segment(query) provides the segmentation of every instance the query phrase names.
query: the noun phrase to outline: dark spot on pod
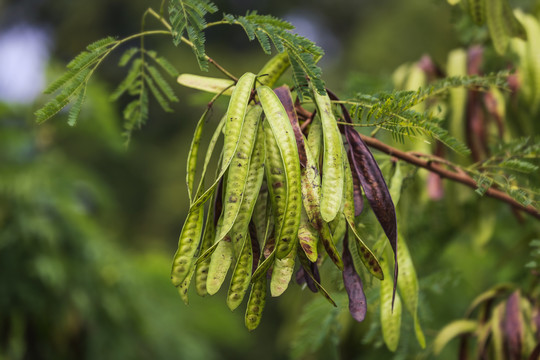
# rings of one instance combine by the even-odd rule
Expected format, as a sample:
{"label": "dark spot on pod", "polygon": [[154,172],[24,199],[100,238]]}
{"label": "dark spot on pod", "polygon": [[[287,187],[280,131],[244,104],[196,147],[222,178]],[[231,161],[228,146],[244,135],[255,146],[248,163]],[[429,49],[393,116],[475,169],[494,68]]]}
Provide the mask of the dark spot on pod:
{"label": "dark spot on pod", "polygon": [[232,195],[229,198],[229,202],[231,203],[235,203],[239,200],[238,199],[236,196]]}
{"label": "dark spot on pod", "polygon": [[313,253],[312,249],[308,244],[304,243],[301,244],[301,245],[303,249],[306,254],[311,254]]}
{"label": "dark spot on pod", "polygon": [[226,235],[223,239],[223,241],[230,242],[231,242],[231,237],[228,235]]}
{"label": "dark spot on pod", "polygon": [[274,167],[271,169],[271,173],[274,175],[281,175],[283,172],[282,168]]}
{"label": "dark spot on pod", "polygon": [[283,184],[282,182],[276,182],[272,184],[272,185],[274,189],[279,188],[280,188],[284,185]]}

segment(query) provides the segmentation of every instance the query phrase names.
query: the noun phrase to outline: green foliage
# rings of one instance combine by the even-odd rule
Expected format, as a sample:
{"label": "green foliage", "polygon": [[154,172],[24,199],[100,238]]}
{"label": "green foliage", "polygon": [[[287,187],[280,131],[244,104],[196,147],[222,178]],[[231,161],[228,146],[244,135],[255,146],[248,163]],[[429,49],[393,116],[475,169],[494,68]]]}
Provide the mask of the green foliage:
{"label": "green foliage", "polygon": [[66,73],[47,87],[44,91],[47,94],[51,94],[61,90],[55,97],[35,113],[37,122],[41,123],[49,119],[65,107],[76,98],[75,103],[69,117],[69,125],[75,125],[84,97],[85,90],[89,79],[94,71],[100,63],[119,42],[112,37],[108,37],[97,41],[87,46],[87,51],[84,51],[73,59],[67,66],[68,69]]}
{"label": "green foliage", "polygon": [[203,31],[207,24],[204,18],[207,13],[213,13],[217,11],[217,7],[210,0],[169,0],[169,13],[172,29],[173,41],[176,46],[182,42],[185,35],[193,45],[192,48],[197,58],[201,70],[208,71],[208,60],[205,51],[205,36]]}
{"label": "green foliage", "polygon": [[[117,87],[111,95],[111,100],[117,100],[126,92],[135,98],[125,108],[123,114],[125,122],[124,121],[125,134],[128,140],[133,130],[138,129],[145,123],[148,117],[148,93],[150,92],[160,105],[165,112],[172,112],[170,105],[171,102],[178,102],[178,99],[169,85],[156,67],[147,61],[150,59],[162,68],[165,72],[173,77],[177,76],[178,72],[170,62],[163,57],[158,56],[156,52],[143,49],[130,48],[124,52],[119,61],[119,66],[126,66],[131,60],[131,67],[123,81]],[[138,53],[141,55],[133,60],[134,55]]]}
{"label": "green foliage", "polygon": [[517,139],[505,144],[499,144],[492,156],[478,164],[471,167],[471,171],[478,184],[477,194],[484,195],[486,190],[494,184],[524,206],[532,205],[536,207],[538,203],[540,194],[538,187],[538,171],[540,163],[540,138],[525,138]]}
{"label": "green foliage", "polygon": [[287,51],[292,66],[294,82],[296,88],[301,90],[298,94],[307,94],[309,97],[309,86],[308,79],[312,81],[319,94],[325,94],[325,88],[324,83],[321,78],[322,72],[316,63],[324,54],[323,50],[310,40],[289,31],[295,28],[291,24],[287,22],[268,15],[259,15],[255,12],[249,12],[244,16],[236,16],[225,14],[223,19],[231,24],[237,24],[242,26],[250,40],[257,38],[264,52],[270,55],[271,51],[270,41],[278,52]]}
{"label": "green foliage", "polygon": [[325,353],[329,351],[323,347],[331,346],[339,341],[340,325],[339,318],[341,304],[345,302],[344,294],[340,294],[339,298],[336,299],[340,305],[340,307],[331,307],[325,299],[318,297],[314,299],[302,309],[302,313],[297,324],[297,329],[291,342],[291,359],[304,359],[311,355]]}

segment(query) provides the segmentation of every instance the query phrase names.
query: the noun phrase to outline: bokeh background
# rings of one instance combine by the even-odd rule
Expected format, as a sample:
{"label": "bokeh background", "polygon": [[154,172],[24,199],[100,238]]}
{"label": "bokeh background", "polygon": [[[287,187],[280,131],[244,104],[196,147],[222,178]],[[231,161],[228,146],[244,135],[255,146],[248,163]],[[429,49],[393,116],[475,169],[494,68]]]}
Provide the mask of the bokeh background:
{"label": "bokeh background", "polygon": [[[122,135],[121,110],[128,98],[113,104],[107,97],[126,73],[117,66],[119,52],[103,63],[90,85],[79,123],[74,128],[67,125],[64,111],[43,125],[35,125],[33,112],[49,98],[41,94],[45,85],[61,74],[66,63],[93,41],[109,35],[123,37],[139,31],[142,13],[149,7],[159,8],[160,0],[4,0],[0,2],[0,359],[380,359],[393,357],[383,346],[375,312],[362,324],[353,324],[347,313],[346,299],[338,289],[335,296],[340,308],[336,309],[293,284],[283,297],[269,300],[261,326],[251,334],[243,326],[243,308],[231,313],[225,305],[224,290],[214,297],[198,298],[193,292],[189,306],[184,305],[169,280],[170,265],[188,205],[185,183],[185,160],[194,126],[209,98],[170,82],[180,100],[170,115],[152,102],[149,121],[141,131],[135,131],[128,147]],[[444,65],[448,52],[462,44],[456,12],[446,1],[355,0],[263,1],[215,1],[221,11],[240,15],[251,9],[289,19],[301,34],[317,42],[327,52],[320,64],[328,87],[345,96],[356,91],[373,91],[390,88],[392,72],[401,64],[417,61],[426,53],[437,63]],[[453,209],[446,201],[418,203],[420,191],[412,181],[403,201],[408,208],[405,228],[421,282],[421,317],[429,343],[444,324],[462,316],[473,296],[500,281],[518,281],[526,276],[527,245],[537,229],[527,218],[520,224],[508,208],[484,198],[480,206],[475,198]],[[242,29],[221,27],[207,31],[208,53],[233,73],[255,72],[268,60],[255,43],[249,43]],[[147,38],[147,46],[167,56],[181,72],[199,73],[190,49],[174,47],[168,37]],[[430,358],[429,351],[422,352],[411,335],[412,321],[404,317],[404,335],[396,358]],[[327,319],[339,318],[339,326],[322,333],[300,314],[308,307]],[[532,7],[533,1],[520,1],[519,6]],[[159,27],[158,23],[149,19],[147,27]],[[479,206],[489,215],[479,217]]]}

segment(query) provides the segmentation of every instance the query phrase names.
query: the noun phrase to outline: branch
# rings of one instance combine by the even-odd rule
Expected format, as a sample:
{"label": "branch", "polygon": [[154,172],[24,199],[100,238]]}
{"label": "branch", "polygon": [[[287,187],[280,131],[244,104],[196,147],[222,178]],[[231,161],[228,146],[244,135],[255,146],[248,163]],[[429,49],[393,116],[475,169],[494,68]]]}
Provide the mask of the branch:
{"label": "branch", "polygon": [[[440,176],[465,185],[476,190],[477,184],[475,180],[463,171],[457,172],[450,171],[443,168],[434,161],[422,159],[421,157],[426,157],[426,155],[407,153],[392,147],[374,138],[360,134],[363,141],[369,146],[399,159],[437,174]],[[524,206],[505,193],[499,190],[490,187],[484,194],[507,203],[515,208],[523,211],[535,217],[535,218],[540,219],[540,214],[539,210],[532,206]]]}
{"label": "branch", "polygon": [[[236,83],[239,79],[224,68],[218,63],[207,55],[205,57],[211,65],[212,64],[218,70]],[[145,13],[147,13],[155,17],[159,21],[172,33],[172,28],[170,24],[159,14],[152,9],[153,8],[148,8]],[[186,44],[192,48],[194,48],[194,44],[184,37],[180,39]]]}

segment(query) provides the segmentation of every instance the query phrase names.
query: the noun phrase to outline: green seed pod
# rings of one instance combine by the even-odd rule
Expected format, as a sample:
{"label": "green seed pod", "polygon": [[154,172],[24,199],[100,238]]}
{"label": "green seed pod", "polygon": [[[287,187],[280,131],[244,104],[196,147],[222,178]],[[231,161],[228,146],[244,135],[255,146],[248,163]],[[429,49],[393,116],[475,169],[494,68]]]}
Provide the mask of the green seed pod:
{"label": "green seed pod", "polygon": [[354,187],[352,175],[349,163],[345,161],[346,166],[345,171],[344,205],[343,211],[346,221],[355,237],[356,241],[352,240],[349,243],[355,243],[356,254],[351,251],[353,257],[359,255],[362,261],[369,272],[380,280],[384,279],[384,275],[378,260],[373,253],[360,237],[355,226],[355,220]]}
{"label": "green seed pod", "polygon": [[171,274],[171,279],[174,286],[178,287],[183,283],[190,270],[192,264],[194,260],[194,256],[201,240],[201,237],[203,229],[204,207],[201,205],[190,210],[183,227],[179,238],[178,247],[174,257]]}
{"label": "green seed pod", "polygon": [[310,126],[309,131],[307,142],[307,146],[311,149],[311,153],[315,163],[317,164],[317,168],[319,168],[321,149],[322,151],[322,126],[320,118],[321,117],[315,116],[312,121]]}
{"label": "green seed pod", "polygon": [[[267,210],[269,194],[266,178],[264,178],[253,210],[252,221],[256,229],[257,239],[261,245],[264,240],[265,236],[268,219],[267,216],[270,217],[270,214],[267,215]],[[269,166],[265,165],[265,169]]]}
{"label": "green seed pod", "polygon": [[227,305],[231,310],[235,310],[241,303],[249,287],[251,279],[251,274],[253,261],[253,257],[251,239],[248,232],[246,237],[239,257],[232,275],[227,297]]}
{"label": "green seed pod", "polygon": [[347,228],[347,222],[345,216],[342,211],[340,212],[333,221],[329,224],[332,235],[333,240],[336,244],[342,241],[345,235]]}
{"label": "green seed pod", "polygon": [[341,206],[341,200],[343,196],[344,175],[343,168],[343,142],[335,119],[333,114],[331,101],[327,94],[323,96],[316,91],[312,91],[321,121],[323,132],[323,144],[324,144],[322,177],[321,196],[321,215],[326,222],[332,221],[338,213]]}
{"label": "green seed pod", "polygon": [[296,247],[297,242],[296,241],[293,249],[287,256],[282,259],[276,259],[274,262],[270,284],[270,288],[271,296],[274,297],[280,296],[287,288],[292,276],[294,270],[296,254]]}
{"label": "green seed pod", "polygon": [[287,113],[276,95],[269,87],[261,86],[256,89],[264,112],[280,151],[285,171],[286,185],[286,206],[280,230],[276,239],[276,255],[278,259],[282,259],[292,250],[297,234],[300,221],[301,211],[301,191],[300,166],[296,141]]}
{"label": "green seed pod", "polygon": [[180,74],[177,79],[178,83],[183,86],[216,94],[231,95],[233,91],[235,85],[233,80],[228,79],[216,78],[204,76],[189,74]]}
{"label": "green seed pod", "polygon": [[229,235],[226,235],[220,242],[216,242],[217,246],[211,257],[208,272],[207,283],[206,285],[208,294],[212,295],[218,292],[225,279],[227,273],[231,265],[233,258],[233,246]]}
{"label": "green seed pod", "polygon": [[409,250],[405,241],[402,236],[398,236],[398,259],[400,266],[400,275],[398,279],[398,286],[404,305],[412,316],[414,320],[415,333],[418,341],[421,347],[425,349],[425,338],[418,319],[418,296],[419,294],[418,281],[415,269]]}
{"label": "green seed pod", "polygon": [[250,332],[256,329],[261,321],[262,315],[266,301],[267,283],[267,278],[263,276],[253,282],[251,289],[250,295],[247,306],[245,316],[245,325]]}
{"label": "green seed pod", "polygon": [[[214,215],[215,207],[211,206],[209,210],[204,231],[200,252],[202,254],[212,246],[215,236],[215,228],[213,219]],[[208,269],[210,261],[206,260],[196,264],[195,275],[195,285],[198,296],[204,296],[207,294],[206,281],[207,281]]]}
{"label": "green seed pod", "polygon": [[248,227],[261,186],[264,175],[264,160],[265,156],[264,133],[262,123],[259,123],[256,133],[256,138],[254,147],[252,151],[242,202],[233,226],[230,232],[234,246],[235,254],[239,254],[243,246]]}
{"label": "green seed pod", "polygon": [[[242,128],[240,140],[236,149],[234,158],[231,163],[228,174],[224,198],[222,219],[223,217],[223,226],[218,230],[217,241],[220,241],[232,229],[240,210],[246,189],[246,183],[248,180],[250,161],[259,125],[259,121],[262,111],[258,105],[250,108]],[[252,212],[252,206],[248,203],[249,211]],[[260,160],[259,156],[256,160]]]}
{"label": "green seed pod", "polygon": [[188,293],[189,287],[195,271],[195,265],[192,263],[189,270],[187,275],[183,282],[178,286],[177,287],[178,292],[180,296],[186,305],[189,305]]}
{"label": "green seed pod", "polygon": [[302,213],[300,226],[298,232],[298,238],[300,246],[308,259],[312,262],[316,262],[318,257],[318,252],[317,248],[319,239],[319,235],[316,229],[310,223],[304,208],[302,206]]}
{"label": "green seed pod", "polygon": [[401,300],[397,292],[395,295],[395,301],[392,309],[393,284],[393,280],[390,275],[390,267],[388,263],[388,258],[384,252],[380,259],[380,262],[384,272],[386,274],[385,279],[381,281],[380,288],[380,296],[381,306],[380,310],[381,318],[380,317],[384,342],[390,351],[394,352],[397,348],[400,336],[401,319],[402,307]]}
{"label": "green seed pod", "polygon": [[259,72],[257,80],[261,85],[265,85],[271,87],[273,87],[277,81],[288,68],[290,64],[289,58],[287,52],[283,52],[277,54],[268,61]]}

